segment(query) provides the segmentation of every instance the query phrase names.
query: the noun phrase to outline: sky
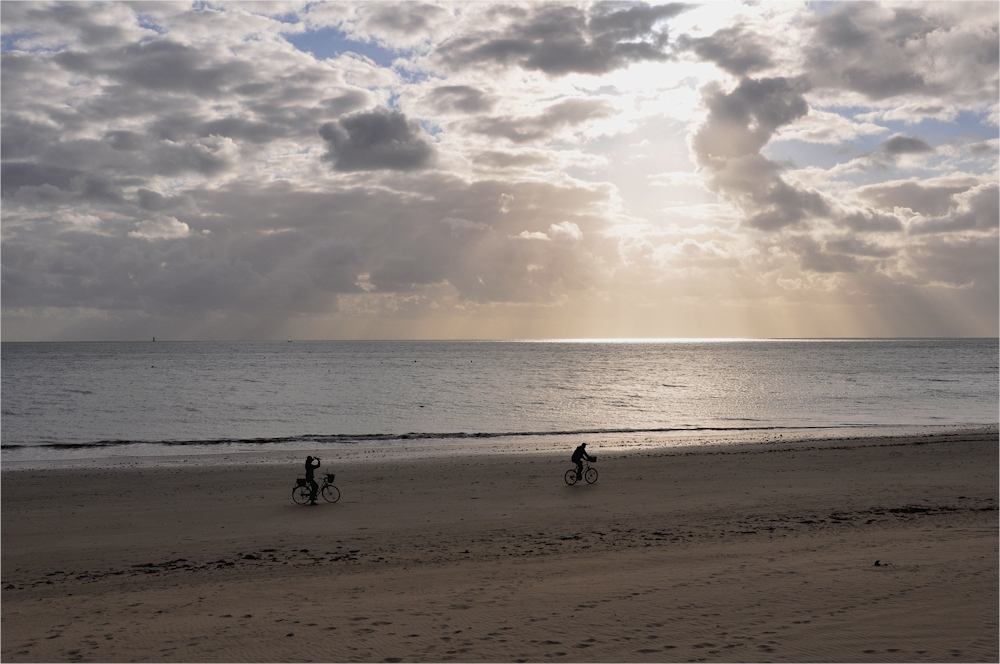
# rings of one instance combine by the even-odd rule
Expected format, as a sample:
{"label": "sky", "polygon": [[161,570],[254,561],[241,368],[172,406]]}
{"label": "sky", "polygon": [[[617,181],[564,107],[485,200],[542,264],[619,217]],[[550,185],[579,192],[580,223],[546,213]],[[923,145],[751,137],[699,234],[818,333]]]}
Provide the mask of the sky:
{"label": "sky", "polygon": [[2,340],[399,339],[912,337],[998,336],[998,155],[998,3],[873,3],[415,2],[82,3],[8,2],[0,3]]}

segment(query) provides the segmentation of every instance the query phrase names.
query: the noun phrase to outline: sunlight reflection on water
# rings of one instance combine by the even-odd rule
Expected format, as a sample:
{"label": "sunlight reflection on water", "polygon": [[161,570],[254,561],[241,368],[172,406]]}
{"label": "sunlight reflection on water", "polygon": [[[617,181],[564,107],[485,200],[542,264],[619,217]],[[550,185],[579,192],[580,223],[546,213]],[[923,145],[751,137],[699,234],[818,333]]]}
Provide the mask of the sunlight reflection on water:
{"label": "sunlight reflection on water", "polygon": [[[345,444],[353,436],[380,436],[379,441],[408,434],[516,434],[606,430],[798,427],[993,423],[997,421],[997,340],[735,341],[498,342],[92,343],[2,344],[3,459],[10,459],[16,445],[92,443],[96,441],[218,441],[231,445],[292,444],[306,436],[330,437],[324,444]],[[484,440],[464,437],[461,446],[484,445]],[[113,445],[86,454],[109,454]],[[45,453],[68,455],[64,447]]]}

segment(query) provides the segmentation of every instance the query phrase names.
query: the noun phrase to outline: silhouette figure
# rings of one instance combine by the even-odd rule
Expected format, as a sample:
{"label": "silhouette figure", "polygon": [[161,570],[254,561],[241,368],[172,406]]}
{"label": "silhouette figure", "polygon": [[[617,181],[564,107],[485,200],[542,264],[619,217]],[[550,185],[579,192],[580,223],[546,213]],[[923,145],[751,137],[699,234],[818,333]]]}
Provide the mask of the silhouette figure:
{"label": "silhouette figure", "polygon": [[305,463],[306,480],[311,489],[310,501],[309,505],[315,505],[317,504],[316,500],[319,487],[314,477],[314,472],[316,468],[320,467],[321,463],[319,458],[315,458],[311,456],[307,456]]}
{"label": "silhouette figure", "polygon": [[582,477],[582,472],[583,460],[592,461],[596,461],[596,457],[592,457],[585,451],[586,443],[581,443],[574,451],[570,460],[576,465],[576,472],[578,482]]}

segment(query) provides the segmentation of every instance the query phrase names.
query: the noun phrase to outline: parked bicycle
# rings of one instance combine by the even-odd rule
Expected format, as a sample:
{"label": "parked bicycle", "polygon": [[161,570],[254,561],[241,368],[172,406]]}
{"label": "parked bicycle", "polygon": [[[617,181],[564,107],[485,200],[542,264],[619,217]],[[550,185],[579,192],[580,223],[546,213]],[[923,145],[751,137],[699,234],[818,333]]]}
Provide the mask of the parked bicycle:
{"label": "parked bicycle", "polygon": [[[592,484],[596,482],[598,478],[598,472],[595,468],[591,467],[589,462],[584,458],[583,463],[582,477],[588,484]],[[564,477],[566,483],[571,486],[577,483],[580,479],[577,475],[576,466],[567,471]]]}
{"label": "parked bicycle", "polygon": [[[336,503],[340,498],[340,492],[333,484],[335,473],[326,473],[318,493],[322,496],[325,501],[329,503]],[[308,484],[306,478],[303,476],[297,478],[296,486],[293,489],[293,500],[296,504],[303,505],[307,504],[310,500],[311,494],[311,488]]]}

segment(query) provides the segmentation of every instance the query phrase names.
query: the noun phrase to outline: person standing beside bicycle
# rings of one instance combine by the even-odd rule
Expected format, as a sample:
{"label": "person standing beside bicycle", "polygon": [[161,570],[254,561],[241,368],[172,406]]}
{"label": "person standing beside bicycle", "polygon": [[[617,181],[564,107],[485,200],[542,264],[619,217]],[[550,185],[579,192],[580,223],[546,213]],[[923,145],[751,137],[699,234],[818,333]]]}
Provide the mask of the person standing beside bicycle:
{"label": "person standing beside bicycle", "polygon": [[309,505],[316,505],[317,494],[319,489],[319,486],[314,477],[314,472],[316,468],[320,467],[321,463],[319,458],[315,458],[311,456],[307,456],[305,463],[305,467],[306,481],[311,489]]}
{"label": "person standing beside bicycle", "polygon": [[577,482],[582,478],[583,460],[585,459],[590,462],[596,461],[596,457],[590,456],[586,451],[586,443],[581,443],[574,451],[570,460],[576,465],[576,470]]}

